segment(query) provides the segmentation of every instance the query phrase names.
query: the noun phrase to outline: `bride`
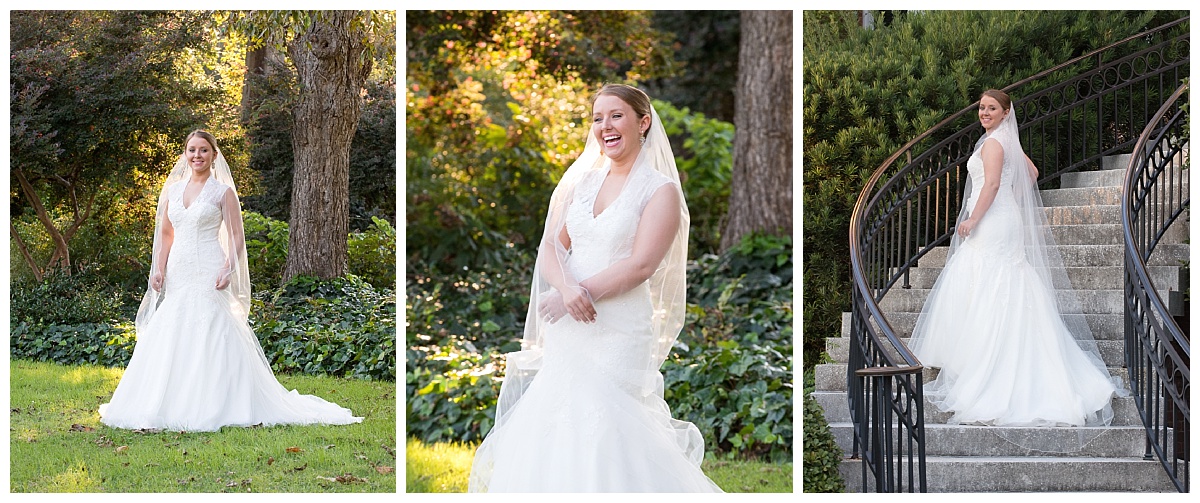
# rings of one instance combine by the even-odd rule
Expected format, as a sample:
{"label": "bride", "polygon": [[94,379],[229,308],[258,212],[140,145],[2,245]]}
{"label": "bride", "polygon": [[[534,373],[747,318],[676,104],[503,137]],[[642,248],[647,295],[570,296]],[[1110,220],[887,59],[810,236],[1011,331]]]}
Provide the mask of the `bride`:
{"label": "bride", "polygon": [[217,431],[223,426],[242,426],[288,424],[345,424],[361,422],[351,411],[317,397],[286,390],[276,379],[247,321],[250,287],[240,206],[231,173],[213,135],[199,129],[186,136],[185,151],[166,180],[159,199],[149,285],[135,320],[137,338],[134,353],[110,402],[99,407],[101,422],[116,428],[188,431]]}
{"label": "bride", "polygon": [[1103,426],[1112,422],[1111,396],[1121,391],[1119,380],[1108,373],[1067,277],[1047,224],[1036,183],[1037,169],[1020,147],[1016,117],[1008,94],[990,89],[980,97],[978,115],[985,132],[968,161],[969,178],[962,211],[943,271],[937,279],[912,333],[912,350],[925,365],[942,368],[937,378],[926,385],[925,394],[938,409],[953,413],[949,423],[1006,426]]}
{"label": "bride", "polygon": [[605,85],[594,98],[591,134],[584,151],[564,175],[553,193],[535,269],[522,351],[507,355],[507,370],[498,401],[495,424],[476,452],[469,482],[470,492],[716,492],[720,489],[700,470],[704,441],[695,425],[673,419],[663,397],[663,378],[659,370],[683,324],[685,301],[685,268],[689,219],[669,141],[647,95],[633,86]]}

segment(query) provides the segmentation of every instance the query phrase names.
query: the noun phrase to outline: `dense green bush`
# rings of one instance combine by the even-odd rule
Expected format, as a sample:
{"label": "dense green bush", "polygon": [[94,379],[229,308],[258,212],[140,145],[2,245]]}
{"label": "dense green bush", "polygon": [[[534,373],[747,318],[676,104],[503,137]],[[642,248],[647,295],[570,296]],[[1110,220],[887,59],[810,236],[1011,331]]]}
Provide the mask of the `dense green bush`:
{"label": "dense green bush", "polygon": [[396,344],[395,331],[395,294],[389,289],[377,289],[353,275],[326,281],[300,276],[276,290],[256,293],[252,302],[251,324],[273,368],[280,372],[297,372],[395,381]]}
{"label": "dense green bush", "polygon": [[840,448],[836,443],[825,419],[822,407],[810,396],[810,392],[805,390],[803,402],[804,409],[803,424],[804,434],[802,448],[804,454],[803,492],[845,492],[845,484],[839,472],[839,466],[842,460],[843,454]]}
{"label": "dense green bush", "polygon": [[[250,276],[255,290],[273,290],[279,286],[287,258],[289,234],[288,223],[250,211],[244,211],[243,215]],[[371,216],[372,223],[364,231],[351,233],[348,237],[348,272],[379,288],[394,289],[396,272],[396,235],[394,227],[386,219]]]}
{"label": "dense green bush", "polygon": [[66,365],[87,364],[111,366],[125,366],[131,358],[136,338],[133,324],[128,322],[118,324],[108,323],[42,324],[19,321],[10,326],[10,356],[14,359],[18,358],[39,361],[50,361]]}
{"label": "dense green bush", "polygon": [[687,322],[671,357],[664,365],[665,396],[676,415],[697,424],[712,449],[732,455],[769,458],[775,461],[790,460],[792,443],[792,354],[793,350],[792,303],[792,238],[751,234],[720,257],[709,255],[692,264],[689,270],[688,309]]}
{"label": "dense green bush", "polygon": [[[721,257],[707,256],[690,266],[687,323],[672,354],[663,367],[666,398],[675,416],[695,423],[705,437],[707,450],[724,455],[782,460],[791,459],[792,429],[792,253],[790,237],[775,238],[753,235]],[[469,270],[441,282],[409,271],[407,298],[406,402],[408,434],[427,441],[478,441],[491,428],[503,367],[502,353],[518,350],[523,328],[532,258],[513,253],[513,265],[503,271]]]}
{"label": "dense green bush", "polygon": [[289,228],[287,222],[271,218],[259,213],[246,210],[243,214],[243,223],[246,243],[249,274],[254,290],[270,290],[279,286],[286,262],[289,238]]}
{"label": "dense green bush", "polygon": [[41,282],[22,279],[14,282],[10,288],[10,324],[23,322],[32,325],[73,325],[87,323],[105,323],[128,318],[136,311],[137,304],[127,307],[126,294],[109,283],[95,271],[89,268],[69,275],[57,270],[50,271]]}
{"label": "dense green bush", "polygon": [[360,277],[378,288],[386,288],[394,290],[396,285],[396,231],[389,221],[375,216],[370,216],[372,224],[363,231],[351,233],[348,238],[348,268],[350,273]]}
{"label": "dense green bush", "polygon": [[688,256],[694,258],[706,253],[716,253],[719,249],[721,224],[727,213],[732,171],[732,155],[734,128],[732,123],[706,118],[702,113],[693,113],[687,108],[679,109],[664,101],[654,100],[654,106],[671,141],[689,210],[691,221]]}
{"label": "dense green bush", "polygon": [[[381,380],[395,380],[396,343],[395,336],[395,297],[390,289],[377,290],[367,283],[353,276],[325,281],[300,276],[283,287],[255,292],[249,321],[274,371],[332,375]],[[116,322],[42,323],[37,320],[14,320],[10,328],[10,357],[69,364],[86,363],[122,367],[128,364],[136,336],[130,321]]]}

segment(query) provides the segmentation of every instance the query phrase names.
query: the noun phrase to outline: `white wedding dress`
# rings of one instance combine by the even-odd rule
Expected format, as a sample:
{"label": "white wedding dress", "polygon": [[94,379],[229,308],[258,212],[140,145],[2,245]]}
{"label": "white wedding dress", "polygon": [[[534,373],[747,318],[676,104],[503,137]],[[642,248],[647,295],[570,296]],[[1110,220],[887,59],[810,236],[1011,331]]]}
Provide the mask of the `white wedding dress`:
{"label": "white wedding dress", "polygon": [[[471,491],[504,492],[715,492],[720,490],[700,469],[704,441],[694,424],[673,419],[662,395],[662,374],[649,366],[654,339],[651,323],[655,316],[646,282],[628,291],[595,302],[596,322],[583,324],[567,315],[546,329],[540,369],[507,417],[501,418],[477,451],[471,474]],[[607,168],[589,172],[576,188],[565,218],[572,245],[566,264],[575,278],[588,278],[630,254],[641,213],[655,190],[672,181],[654,170],[634,170],[618,197],[598,215],[593,214],[596,195],[607,173]],[[509,355],[510,373],[520,355],[516,353]]]}
{"label": "white wedding dress", "polygon": [[[940,410],[953,412],[949,423],[1006,426],[1088,426],[1108,424],[1112,417],[1110,400],[1117,389],[1097,357],[1082,350],[1061,316],[1055,291],[1027,260],[1023,224],[1013,187],[1014,177],[1029,175],[1006,161],[1002,172],[1000,189],[984,216],[948,259],[914,328],[912,350],[924,365],[942,368],[937,378],[925,387],[925,395]],[[973,210],[984,184],[983,162],[978,147],[967,163],[973,189],[963,207],[968,211]],[[1017,155],[1024,161],[1023,152],[1004,152],[1004,156]]]}
{"label": "white wedding dress", "polygon": [[217,237],[223,222],[221,205],[229,188],[211,176],[189,207],[183,204],[184,182],[170,187],[167,214],[175,232],[163,284],[164,299],[138,338],[133,355],[110,402],[99,407],[102,424],[127,429],[158,429],[180,431],[215,431],[224,426],[242,426],[288,424],[347,424],[363,421],[349,410],[320,398],[286,390],[275,378],[255,336],[243,318],[231,312],[232,297],[227,289],[215,289],[216,279],[225,262],[225,253]]}

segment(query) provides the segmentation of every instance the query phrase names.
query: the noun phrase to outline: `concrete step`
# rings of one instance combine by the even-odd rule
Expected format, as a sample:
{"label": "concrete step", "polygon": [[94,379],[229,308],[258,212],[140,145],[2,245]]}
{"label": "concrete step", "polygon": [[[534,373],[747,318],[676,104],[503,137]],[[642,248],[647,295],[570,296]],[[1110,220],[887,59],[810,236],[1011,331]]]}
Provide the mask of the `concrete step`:
{"label": "concrete step", "polygon": [[[813,391],[812,396],[823,409],[826,420],[829,424],[840,423],[847,423],[851,421],[846,391]],[[1141,426],[1141,422],[1134,399],[1130,397],[1114,397],[1112,401],[1114,416],[1112,426]],[[924,417],[927,425],[938,424],[946,424],[950,417],[951,413],[940,411],[929,402],[927,397],[924,401]]]}
{"label": "concrete step", "polygon": [[1048,225],[1106,224],[1120,223],[1120,207],[1115,205],[1091,206],[1048,206],[1043,208]]}
{"label": "concrete step", "polygon": [[1102,158],[1101,170],[1115,170],[1124,172],[1127,168],[1133,154],[1127,153],[1106,156]]}
{"label": "concrete step", "polygon": [[1106,244],[1119,245],[1123,243],[1122,226],[1118,223],[1112,224],[1097,224],[1063,225],[1051,227],[1053,237],[1058,245],[1097,245]]}
{"label": "concrete step", "polygon": [[[838,392],[846,392],[846,371],[847,363],[841,362],[839,363],[819,364],[815,366],[815,391]],[[1110,365],[1107,369],[1112,376],[1119,377],[1124,386],[1128,387],[1128,372],[1125,367]],[[933,381],[939,373],[939,368],[924,368],[923,373],[923,382],[927,383]]]}
{"label": "concrete step", "polygon": [[[1043,205],[1047,207],[1056,206],[1085,206],[1108,205],[1119,205],[1121,200],[1123,177],[1120,184],[1112,186],[1090,187],[1077,187],[1041,190]],[[1182,189],[1183,193],[1187,194],[1190,189],[1190,183],[1185,172],[1181,188],[1177,177],[1173,183],[1175,185],[1174,190]]]}
{"label": "concrete step", "polygon": [[[1080,457],[1102,457],[1107,458],[1140,457],[1145,451],[1145,428],[1139,425],[1108,427],[1008,427],[932,424],[926,423],[925,428],[927,456],[977,456],[1000,457],[1019,456],[1073,458]],[[834,440],[844,452],[852,452],[853,440],[853,424],[848,422],[829,424]],[[1006,438],[1020,442],[1024,445],[1038,446],[1038,450],[1027,449],[1006,440]],[[1081,449],[1075,452],[1064,452],[1079,448],[1080,437],[1088,441]]]}
{"label": "concrete step", "polygon": [[[1065,267],[1123,266],[1124,248],[1122,244],[1058,244],[1056,248],[1061,257]],[[1190,248],[1188,244],[1174,243],[1160,243],[1155,249],[1147,265],[1162,265],[1179,266],[1183,260],[1190,260]],[[918,261],[918,267],[943,267],[949,247],[935,247]]]}
{"label": "concrete step", "polygon": [[[1077,315],[1068,315],[1068,322],[1074,322],[1074,317],[1081,316],[1085,318],[1094,338],[1098,340],[1122,340],[1124,336],[1123,314],[1100,313]],[[919,314],[915,312],[907,313],[898,312],[896,313],[885,313],[890,324],[900,337],[905,338],[910,336]],[[850,313],[844,311],[842,318],[841,337],[849,337],[850,331]]]}
{"label": "concrete step", "polygon": [[1084,187],[1041,190],[1042,204],[1047,207],[1058,206],[1087,206],[1110,205],[1119,205],[1122,188],[1118,186],[1110,187]]}
{"label": "concrete step", "polygon": [[1062,174],[1060,188],[1120,187],[1123,182],[1125,175],[1125,165],[1119,169],[1106,169],[1095,171],[1087,171]]}
{"label": "concrete step", "polygon": [[[1122,313],[1124,309],[1124,290],[1077,290],[1073,292],[1065,291],[1057,291],[1060,309],[1072,312],[1093,313]],[[889,292],[879,304],[881,310],[885,312],[920,312],[930,291],[929,289],[894,289]]]}
{"label": "concrete step", "polygon": [[[1056,288],[1068,286],[1080,290],[1111,290],[1124,288],[1124,267],[1118,266],[1098,266],[1094,267],[1065,267],[1069,285],[1055,284]],[[1162,296],[1168,291],[1177,290],[1181,266],[1151,266],[1148,271],[1155,286]],[[919,267],[910,270],[909,277],[909,284],[912,289],[927,289],[932,287],[943,268]]]}
{"label": "concrete step", "polygon": [[[927,491],[935,492],[1177,492],[1157,460],[1145,461],[1139,456],[1122,458],[975,457],[927,457]],[[845,459],[838,468],[847,485],[847,492],[874,492],[873,483],[868,482],[868,487],[863,487],[863,468],[861,460]]]}
{"label": "concrete step", "polygon": [[[1124,366],[1124,340],[1097,340],[1096,342],[1099,348],[1102,358],[1106,365],[1117,367]],[[826,351],[834,362],[844,363],[848,362],[850,346],[853,342],[850,338],[837,337],[835,338],[826,338]],[[906,345],[911,345],[911,338],[902,338],[901,341]]]}

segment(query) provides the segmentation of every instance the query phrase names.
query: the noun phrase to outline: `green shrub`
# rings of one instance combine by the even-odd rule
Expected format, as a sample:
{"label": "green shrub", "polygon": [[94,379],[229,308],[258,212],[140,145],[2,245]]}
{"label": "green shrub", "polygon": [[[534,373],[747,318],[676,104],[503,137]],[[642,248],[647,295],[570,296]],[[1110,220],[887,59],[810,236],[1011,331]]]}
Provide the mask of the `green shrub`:
{"label": "green shrub", "polygon": [[843,455],[842,451],[835,441],[826,421],[822,407],[811,396],[813,375],[811,371],[805,374],[803,433],[802,450],[804,454],[803,492],[845,492],[845,484],[839,472],[839,468]]}
{"label": "green shrub", "polygon": [[776,461],[791,460],[793,385],[791,381],[793,343],[792,310],[792,249],[790,236],[772,236],[755,233],[748,236],[721,256],[706,255],[689,267],[688,307],[687,322],[671,357],[663,366],[666,397],[676,415],[696,424],[713,450],[743,457],[763,457]]}
{"label": "green shrub", "polygon": [[350,273],[357,276],[379,288],[395,289],[396,281],[396,232],[391,223],[384,219],[372,216],[372,224],[364,231],[350,234],[348,240],[348,268]]}
{"label": "green shrub", "polygon": [[132,323],[111,324],[107,323],[52,324],[42,325],[19,321],[10,326],[10,356],[14,359],[18,358],[72,365],[79,364],[91,364],[124,367],[131,358],[136,338]]}
{"label": "green shrub", "polygon": [[691,222],[689,241],[689,257],[697,257],[706,253],[715,253],[719,250],[721,223],[727,213],[732,171],[732,156],[734,132],[734,125],[720,120],[706,118],[702,113],[694,113],[686,108],[679,109],[666,102],[655,100],[654,106],[671,141],[690,214]]}
{"label": "green shrub", "polygon": [[255,293],[251,313],[251,325],[259,339],[268,360],[277,372],[296,372],[395,381],[396,342],[395,335],[395,294],[389,289],[378,289],[352,275],[325,281],[300,275],[279,289]]}
{"label": "green shrub", "polygon": [[496,404],[501,382],[496,376],[503,373],[504,360],[497,351],[484,355],[470,342],[458,339],[441,346],[433,345],[410,345],[406,352],[406,427],[409,435],[418,437],[427,442],[444,441],[479,441],[489,432],[493,424]]}
{"label": "green shrub", "polygon": [[279,286],[286,263],[289,239],[289,228],[287,222],[274,219],[256,212],[245,210],[243,214],[243,224],[246,242],[248,267],[253,290],[269,290]]}
{"label": "green shrub", "polygon": [[130,310],[126,305],[126,293],[110,284],[90,268],[68,275],[59,270],[50,270],[41,282],[22,279],[11,284],[10,299],[10,323],[26,322],[31,325],[73,325],[85,323],[101,323],[130,318],[136,311],[136,304]]}

